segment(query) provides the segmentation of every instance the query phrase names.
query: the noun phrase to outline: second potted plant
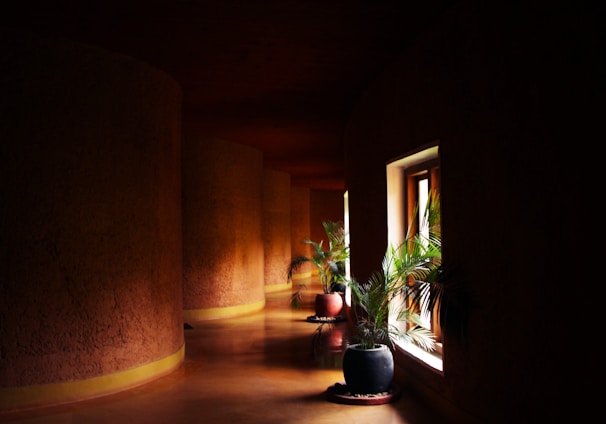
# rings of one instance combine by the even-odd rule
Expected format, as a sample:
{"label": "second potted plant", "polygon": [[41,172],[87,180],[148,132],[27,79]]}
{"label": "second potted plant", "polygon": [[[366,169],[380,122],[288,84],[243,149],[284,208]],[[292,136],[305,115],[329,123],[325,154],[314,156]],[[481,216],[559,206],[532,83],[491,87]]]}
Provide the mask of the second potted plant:
{"label": "second potted plant", "polygon": [[[326,249],[322,240],[318,242],[305,238],[304,243],[311,245],[313,250],[311,256],[298,255],[293,258],[288,268],[288,280],[292,279],[293,272],[297,270],[305,263],[310,263],[317,269],[323,293],[316,295],[314,304],[315,310],[315,316],[310,317],[309,321],[318,322],[342,318],[343,300],[342,294],[346,285],[345,263],[349,256],[349,248],[346,242],[346,233],[342,222],[323,221],[322,225],[328,240],[328,245]],[[301,292],[307,287],[301,284],[298,290],[294,293],[291,302],[293,307],[298,307],[301,300]]]}

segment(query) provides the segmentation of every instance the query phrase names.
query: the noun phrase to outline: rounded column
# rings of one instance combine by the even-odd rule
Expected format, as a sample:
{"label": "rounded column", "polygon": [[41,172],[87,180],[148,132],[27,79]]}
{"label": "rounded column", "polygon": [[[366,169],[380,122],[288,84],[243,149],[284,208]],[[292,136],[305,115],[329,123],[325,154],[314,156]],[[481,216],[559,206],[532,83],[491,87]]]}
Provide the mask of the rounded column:
{"label": "rounded column", "polygon": [[183,157],[183,221],[184,255],[184,317],[187,322],[241,315],[262,309],[265,305],[264,282],[264,254],[262,228],[263,161],[261,152],[251,147],[221,140],[190,137],[185,139]]}
{"label": "rounded column", "polygon": [[284,172],[269,170],[265,170],[264,175],[263,204],[263,227],[264,249],[264,270],[265,292],[271,292],[283,290],[292,287],[287,278],[287,269],[291,260],[290,221],[290,175]]}
{"label": "rounded column", "polygon": [[181,92],[176,82],[165,74],[131,58],[57,39],[48,40],[26,34],[1,30],[0,44],[4,58],[0,84],[0,140],[0,189],[4,196],[0,206],[1,262],[0,273],[0,409],[22,408],[89,398],[128,388],[173,371],[183,360],[180,176],[180,114]]}

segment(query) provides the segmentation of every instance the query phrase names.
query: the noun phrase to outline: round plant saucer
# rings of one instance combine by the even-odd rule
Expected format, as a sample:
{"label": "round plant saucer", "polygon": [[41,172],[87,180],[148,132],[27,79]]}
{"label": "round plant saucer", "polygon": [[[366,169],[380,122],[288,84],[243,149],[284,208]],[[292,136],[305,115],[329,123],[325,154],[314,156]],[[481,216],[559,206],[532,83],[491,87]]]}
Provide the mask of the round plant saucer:
{"label": "round plant saucer", "polygon": [[351,394],[348,389],[345,383],[335,383],[335,384],[327,388],[326,394],[328,400],[336,403],[354,405],[376,405],[389,403],[398,399],[400,394],[399,388],[393,385],[391,386],[389,391],[375,394]]}
{"label": "round plant saucer", "polygon": [[332,323],[346,321],[346,317],[340,315],[335,317],[321,317],[314,315],[312,316],[308,316],[306,320],[306,321],[314,323]]}

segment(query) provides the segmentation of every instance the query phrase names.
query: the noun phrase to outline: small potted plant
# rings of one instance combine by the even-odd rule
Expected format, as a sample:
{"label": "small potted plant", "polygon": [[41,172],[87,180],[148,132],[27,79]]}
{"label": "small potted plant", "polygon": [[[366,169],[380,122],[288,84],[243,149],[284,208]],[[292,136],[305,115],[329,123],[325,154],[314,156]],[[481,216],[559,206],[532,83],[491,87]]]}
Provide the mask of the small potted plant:
{"label": "small potted plant", "polygon": [[[328,240],[328,248],[325,250],[324,240],[317,242],[305,238],[304,243],[311,245],[313,250],[312,255],[308,257],[301,255],[294,257],[289,265],[287,274],[290,281],[294,272],[306,263],[310,263],[316,267],[323,292],[317,295],[315,299],[315,315],[308,320],[315,322],[342,318],[343,300],[342,294],[346,286],[345,262],[349,257],[349,248],[346,242],[346,235],[342,221],[323,221],[322,225]],[[300,305],[302,291],[307,287],[302,283],[291,299],[292,306],[296,308]]]}

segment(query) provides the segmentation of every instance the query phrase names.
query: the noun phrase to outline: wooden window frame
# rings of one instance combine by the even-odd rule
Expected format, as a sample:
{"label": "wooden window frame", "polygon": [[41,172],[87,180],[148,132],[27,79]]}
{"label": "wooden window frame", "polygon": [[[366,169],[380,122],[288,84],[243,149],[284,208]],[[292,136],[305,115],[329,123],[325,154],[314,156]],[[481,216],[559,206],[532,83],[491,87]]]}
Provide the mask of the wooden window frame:
{"label": "wooden window frame", "polygon": [[[403,241],[403,236],[410,222],[414,222],[418,229],[418,218],[413,216],[418,197],[417,186],[419,179],[427,177],[429,181],[429,189],[440,193],[440,169],[439,144],[437,142],[424,146],[416,151],[401,156],[387,163],[388,225],[388,244],[397,245]],[[430,319],[431,325],[431,331],[435,334],[438,348],[436,352],[428,353],[415,346],[398,345],[398,348],[403,350],[441,372],[443,367],[442,334],[435,311]]]}

